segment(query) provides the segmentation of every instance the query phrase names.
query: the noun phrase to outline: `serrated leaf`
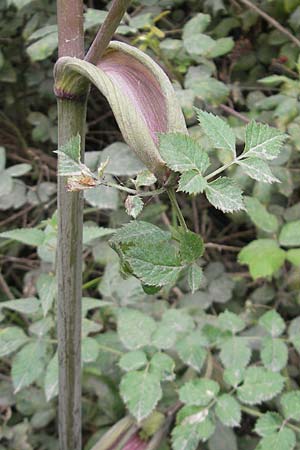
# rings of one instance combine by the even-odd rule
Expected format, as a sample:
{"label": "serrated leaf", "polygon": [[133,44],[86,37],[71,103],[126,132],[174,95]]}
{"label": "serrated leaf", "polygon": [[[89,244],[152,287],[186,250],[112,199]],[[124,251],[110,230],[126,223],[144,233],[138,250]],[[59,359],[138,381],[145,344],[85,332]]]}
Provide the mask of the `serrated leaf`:
{"label": "serrated leaf", "polygon": [[262,344],[261,352],[260,353],[261,359],[265,367],[273,372],[278,372],[286,366],[288,358],[288,349],[285,343],[277,339],[273,339],[269,337],[263,339]]}
{"label": "serrated leaf", "polygon": [[146,365],[147,363],[147,359],[146,355],[143,351],[139,350],[135,350],[137,351],[132,351],[125,354],[120,358],[119,362],[119,366],[125,371],[136,370],[140,369]]}
{"label": "serrated leaf", "polygon": [[285,323],[282,317],[273,309],[265,313],[260,317],[258,322],[260,326],[262,326],[273,338],[279,336],[284,332],[285,328]]}
{"label": "serrated leaf", "polygon": [[251,350],[247,344],[244,338],[235,336],[227,339],[220,346],[221,351],[220,354],[220,358],[225,368],[239,369],[243,369],[249,364],[251,357]]}
{"label": "serrated leaf", "polygon": [[281,396],[280,402],[282,406],[283,410],[284,417],[289,420],[292,419],[298,421],[300,420],[300,394],[299,390],[295,391],[292,391],[285,393]]}
{"label": "serrated leaf", "polygon": [[133,217],[134,218],[136,218],[141,212],[143,210],[144,204],[142,200],[139,196],[135,195],[128,195],[125,201],[125,206],[127,214]]}
{"label": "serrated leaf", "polygon": [[246,325],[243,319],[242,319],[237,315],[227,310],[223,313],[220,313],[218,317],[218,322],[221,329],[230,331],[234,334],[243,330],[246,326]]}
{"label": "serrated leaf", "polygon": [[223,424],[230,427],[234,427],[239,425],[241,420],[241,408],[239,404],[230,394],[224,394],[217,399],[217,404],[215,410],[217,416]]}
{"label": "serrated leaf", "polygon": [[150,362],[150,372],[156,374],[161,381],[172,381],[175,377],[174,371],[175,367],[175,363],[173,359],[168,355],[164,353],[160,352],[156,352],[158,353],[155,353]]}
{"label": "serrated leaf", "polygon": [[296,440],[295,433],[290,429],[284,427],[277,432],[266,436],[260,441],[260,445],[259,450],[293,450],[296,444]]}
{"label": "serrated leaf", "polygon": [[132,243],[136,245],[142,244],[146,241],[147,242],[157,243],[170,240],[171,238],[171,234],[150,223],[142,221],[132,221],[121,228],[117,230],[113,237],[111,238],[111,242],[118,242],[126,244]]}
{"label": "serrated leaf", "polygon": [[45,395],[48,402],[58,394],[58,380],[59,376],[58,371],[58,355],[56,352],[53,357],[49,363],[46,369],[44,387]]}
{"label": "serrated leaf", "polygon": [[129,248],[126,252],[126,259],[130,265],[134,273],[143,283],[155,286],[162,286],[168,284],[175,284],[179,274],[183,267],[175,250],[169,243],[161,242],[159,245],[155,244],[142,245]]}
{"label": "serrated leaf", "polygon": [[205,190],[206,195],[208,200],[215,208],[219,209],[224,212],[231,212],[245,209],[243,202],[242,193],[241,189],[238,187],[232,179],[225,177],[221,177],[216,180],[208,184],[207,188]]}
{"label": "serrated leaf", "polygon": [[271,160],[277,157],[279,154],[286,136],[282,132],[275,128],[269,127],[268,125],[252,121],[251,123],[247,125],[246,129],[245,148],[245,152],[247,152],[247,156],[254,155],[259,157],[263,159]]}
{"label": "serrated leaf", "polygon": [[203,131],[209,138],[213,146],[216,148],[230,151],[234,157],[236,156],[235,145],[235,135],[233,131],[227,123],[219,117],[207,112],[196,109],[198,119],[200,123],[201,127]]}
{"label": "serrated leaf", "polygon": [[38,277],[36,285],[40,300],[43,311],[44,317],[46,316],[48,312],[51,308],[54,300],[56,296],[57,287],[56,286],[56,279],[54,275],[47,274],[43,273]]}
{"label": "serrated leaf", "polygon": [[189,334],[183,338],[179,340],[176,344],[176,349],[180,358],[184,363],[193,368],[200,373],[206,359],[207,354],[206,350],[204,346],[206,342],[205,338],[198,332],[196,331]]}
{"label": "serrated leaf", "polygon": [[13,326],[9,326],[0,330],[0,357],[7,355],[15,351],[23,345],[28,342],[28,337],[21,328]]}
{"label": "serrated leaf", "polygon": [[15,240],[27,245],[36,246],[37,246],[41,245],[44,241],[45,237],[45,233],[41,230],[34,228],[21,228],[0,233],[0,237]]}
{"label": "serrated leaf", "polygon": [[211,419],[208,416],[208,410],[203,410],[190,415],[191,416],[186,415],[181,424],[175,427],[172,432],[172,446],[173,450],[196,450],[200,441],[204,442],[208,440],[215,430],[215,426]]}
{"label": "serrated leaf", "polygon": [[147,372],[134,371],[126,374],[122,379],[120,386],[120,393],[131,414],[135,417],[138,422],[146,418],[152,412],[162,395],[159,379],[155,374]]}
{"label": "serrated leaf", "polygon": [[204,244],[201,236],[191,231],[181,232],[179,239],[179,248],[181,259],[183,263],[191,263],[195,261],[203,255],[204,249]]}
{"label": "serrated leaf", "polygon": [[244,381],[242,386],[238,387],[237,391],[239,399],[244,403],[251,405],[260,404],[264,402],[273,398],[282,391],[284,384],[285,379],[279,373],[275,373],[267,370],[260,367],[251,367],[246,369]]}
{"label": "serrated leaf", "polygon": [[198,266],[199,265],[195,263],[191,265],[190,265],[188,269],[188,275],[187,273],[188,283],[189,287],[193,295],[199,288],[200,288],[203,277],[203,273],[202,268]]}
{"label": "serrated leaf", "polygon": [[288,247],[296,247],[300,246],[300,220],[296,220],[298,221],[292,221],[288,223],[284,224],[280,232],[279,239],[279,241],[280,245]]}
{"label": "serrated leaf", "polygon": [[231,386],[235,387],[235,388],[243,381],[245,373],[245,368],[228,368],[224,370],[223,377],[225,382]]}
{"label": "serrated leaf", "polygon": [[151,336],[156,328],[156,324],[154,320],[150,317],[137,310],[129,309],[121,309],[118,314],[118,319],[117,323],[118,329],[118,334],[121,340],[125,347],[131,350],[135,350],[150,344],[151,340]]}
{"label": "serrated leaf", "polygon": [[249,177],[255,180],[260,181],[265,183],[269,183],[280,182],[273,174],[267,163],[263,160],[256,157],[250,157],[245,159],[237,161],[237,163]]}
{"label": "serrated leaf", "polygon": [[186,383],[180,388],[179,393],[179,397],[182,402],[189,405],[202,406],[206,406],[215,398],[219,391],[219,385],[215,381],[203,378],[199,379],[192,380]]}
{"label": "serrated leaf", "polygon": [[259,418],[256,422],[255,428],[255,432],[259,435],[263,437],[266,436],[271,435],[275,432],[281,427],[283,420],[281,416],[277,413],[272,412],[268,412],[259,417]]}
{"label": "serrated leaf", "polygon": [[209,166],[209,158],[206,152],[193,139],[186,135],[177,133],[172,133],[170,134],[161,134],[159,138],[160,142],[160,153],[169,168],[175,171],[183,173],[184,172],[194,170],[203,175]]}
{"label": "serrated leaf", "polygon": [[15,389],[15,393],[19,392],[23,388],[28,386],[34,382],[41,374],[43,370],[45,365],[46,347],[44,342],[38,340],[28,344],[19,351],[15,356],[13,360],[12,365],[11,373],[13,384]]}
{"label": "serrated leaf", "polygon": [[82,361],[83,363],[87,363],[96,361],[97,358],[100,350],[98,343],[94,338],[90,337],[84,337],[81,342],[81,351]]}
{"label": "serrated leaf", "polygon": [[269,239],[259,239],[253,241],[241,250],[238,256],[239,263],[248,265],[251,276],[255,279],[261,277],[267,277],[272,275],[283,266],[285,258],[285,252],[280,248],[275,240]]}
{"label": "serrated leaf", "polygon": [[205,179],[198,171],[194,170],[190,170],[181,174],[178,185],[177,191],[181,191],[186,193],[189,194],[195,194],[202,193],[205,189],[207,186],[207,182]]}
{"label": "serrated leaf", "polygon": [[268,212],[266,208],[257,198],[251,197],[244,197],[245,204],[247,212],[251,219],[254,224],[259,228],[268,233],[275,233],[278,227],[278,221],[276,216]]}

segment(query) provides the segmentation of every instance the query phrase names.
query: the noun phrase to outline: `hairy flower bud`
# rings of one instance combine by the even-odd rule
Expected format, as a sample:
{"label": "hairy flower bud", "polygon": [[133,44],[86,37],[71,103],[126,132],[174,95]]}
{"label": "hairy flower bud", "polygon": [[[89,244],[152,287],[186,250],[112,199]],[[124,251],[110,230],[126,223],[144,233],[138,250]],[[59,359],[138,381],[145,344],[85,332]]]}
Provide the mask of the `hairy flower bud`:
{"label": "hairy flower bud", "polygon": [[105,53],[96,66],[76,58],[66,57],[59,59],[56,65],[55,73],[57,94],[64,96],[73,94],[79,96],[86,87],[82,79],[73,75],[78,74],[91,82],[99,89],[109,102],[124,139],[148,169],[161,179],[165,171],[165,164],[159,153],[157,133],[179,132],[186,133],[187,131],[184,118],[171,83],[164,71],[146,54],[132,46],[119,42],[111,42]]}

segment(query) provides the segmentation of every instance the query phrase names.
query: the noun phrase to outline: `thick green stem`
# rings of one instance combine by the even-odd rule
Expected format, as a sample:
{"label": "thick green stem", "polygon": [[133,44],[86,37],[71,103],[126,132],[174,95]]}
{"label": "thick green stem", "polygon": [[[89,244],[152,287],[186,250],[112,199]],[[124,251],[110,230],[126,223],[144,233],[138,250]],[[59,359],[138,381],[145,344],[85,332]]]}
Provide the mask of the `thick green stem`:
{"label": "thick green stem", "polygon": [[[58,240],[57,251],[58,313],[57,317],[59,372],[59,450],[82,450],[81,427],[81,328],[82,242],[83,212],[83,201],[81,193],[68,193],[65,188],[65,177],[58,177]],[[58,44],[59,56],[73,56],[79,58],[84,58],[83,0],[57,0]],[[83,95],[80,102],[68,99],[64,98],[58,99],[58,147],[62,146],[79,133],[81,137],[82,146],[84,144],[84,134],[86,115],[86,101]]]}
{"label": "thick green stem", "polygon": [[[66,191],[66,177],[58,177],[58,238],[57,261],[58,295],[58,344],[59,366],[59,424],[60,450],[81,450],[81,312],[82,280],[82,235],[83,213],[83,198],[82,193],[71,193]],[[72,136],[80,134],[84,144],[84,134],[86,111],[86,102],[76,102],[59,98],[58,102],[59,132],[59,147],[69,141]]]}

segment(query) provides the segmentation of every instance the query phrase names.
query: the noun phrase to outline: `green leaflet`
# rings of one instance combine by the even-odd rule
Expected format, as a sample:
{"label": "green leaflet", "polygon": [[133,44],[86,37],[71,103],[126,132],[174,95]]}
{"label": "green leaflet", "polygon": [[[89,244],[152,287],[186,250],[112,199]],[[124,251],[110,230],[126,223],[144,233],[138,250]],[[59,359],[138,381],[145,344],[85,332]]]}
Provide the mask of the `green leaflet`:
{"label": "green leaflet", "polygon": [[122,379],[120,386],[120,393],[130,412],[136,419],[139,422],[149,416],[160,399],[162,394],[159,379],[156,374],[145,371],[133,371],[126,374]]}
{"label": "green leaflet", "polygon": [[259,157],[263,159],[271,160],[277,157],[279,154],[283,143],[287,136],[279,130],[275,128],[269,127],[268,125],[252,121],[251,123],[247,125],[246,130],[245,151],[247,154],[247,156],[255,156]]}
{"label": "green leaflet", "polygon": [[198,119],[200,123],[201,127],[204,132],[209,138],[213,146],[216,148],[230,151],[234,158],[236,156],[235,145],[235,135],[233,131],[227,123],[219,117],[207,112],[196,109]]}
{"label": "green leaflet", "polygon": [[190,171],[195,171],[199,174],[204,174],[209,165],[209,158],[206,152],[200,147],[198,143],[188,136],[179,133],[177,134],[168,134],[159,136],[160,141],[160,145],[159,149],[161,154],[169,168],[175,171],[182,173]]}
{"label": "green leaflet", "polygon": [[261,277],[265,277],[273,275],[283,264],[285,260],[285,252],[280,248],[275,240],[269,239],[259,239],[253,241],[241,250],[238,256],[238,261],[242,264],[248,264],[251,275],[255,279]]}
{"label": "green leaflet", "polygon": [[241,189],[239,188],[233,180],[227,177],[221,177],[216,180],[209,183],[205,191],[208,201],[216,208],[224,212],[231,212],[245,209],[243,202]]}

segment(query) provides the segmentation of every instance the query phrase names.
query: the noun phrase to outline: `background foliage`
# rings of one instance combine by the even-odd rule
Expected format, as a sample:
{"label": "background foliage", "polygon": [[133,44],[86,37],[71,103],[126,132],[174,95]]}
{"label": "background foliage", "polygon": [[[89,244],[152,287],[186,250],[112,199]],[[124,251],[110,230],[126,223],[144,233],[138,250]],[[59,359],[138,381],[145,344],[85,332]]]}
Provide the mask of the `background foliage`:
{"label": "background foliage", "polygon": [[[147,296],[136,277],[121,277],[117,256],[107,242],[117,240],[116,229],[130,221],[124,206],[126,194],[103,185],[85,192],[83,311],[82,329],[84,449],[88,450],[105,431],[129,411],[140,422],[155,409],[161,413],[179,410],[172,430],[160,449],[189,450],[201,448],[212,450],[289,450],[300,447],[299,354],[300,350],[299,313],[300,229],[299,175],[300,125],[299,94],[300,48],[284,34],[242,3],[219,0],[136,0],[118,30],[117,38],[145,50],[162,65],[174,83],[191,135],[209,157],[212,169],[228,164],[227,174],[244,192],[244,208],[237,212],[217,211],[203,193],[193,198],[187,178],[182,179],[178,200],[190,230],[202,236],[206,251],[184,257],[197,259],[204,272],[199,290],[193,284],[195,272],[182,270],[157,292]],[[1,22],[0,82],[2,111],[0,115],[0,217],[1,237],[0,368],[0,450],[51,450],[57,448],[57,374],[54,264],[56,240],[56,158],[53,152],[57,144],[56,112],[52,74],[57,48],[57,33],[54,1],[0,0]],[[132,180],[147,191],[153,182],[124,143],[106,102],[93,90],[88,109],[86,164],[93,170],[109,158],[107,180],[133,187]],[[195,107],[220,115],[233,130],[230,134],[240,155],[245,143],[245,124],[253,119],[273,126],[288,136],[278,157],[268,161],[264,171],[248,177],[240,165],[230,165],[233,146],[216,145],[203,125],[199,127]],[[258,3],[261,8],[297,36],[300,25],[300,6],[297,0],[275,0]],[[166,230],[172,221],[172,213],[166,195],[145,198],[145,205],[138,219]],[[85,24],[87,45],[106,13],[106,2],[90,0],[86,3]],[[152,435],[145,422],[142,437]],[[268,183],[271,174],[281,183]],[[225,134],[229,128],[223,123]]]}

